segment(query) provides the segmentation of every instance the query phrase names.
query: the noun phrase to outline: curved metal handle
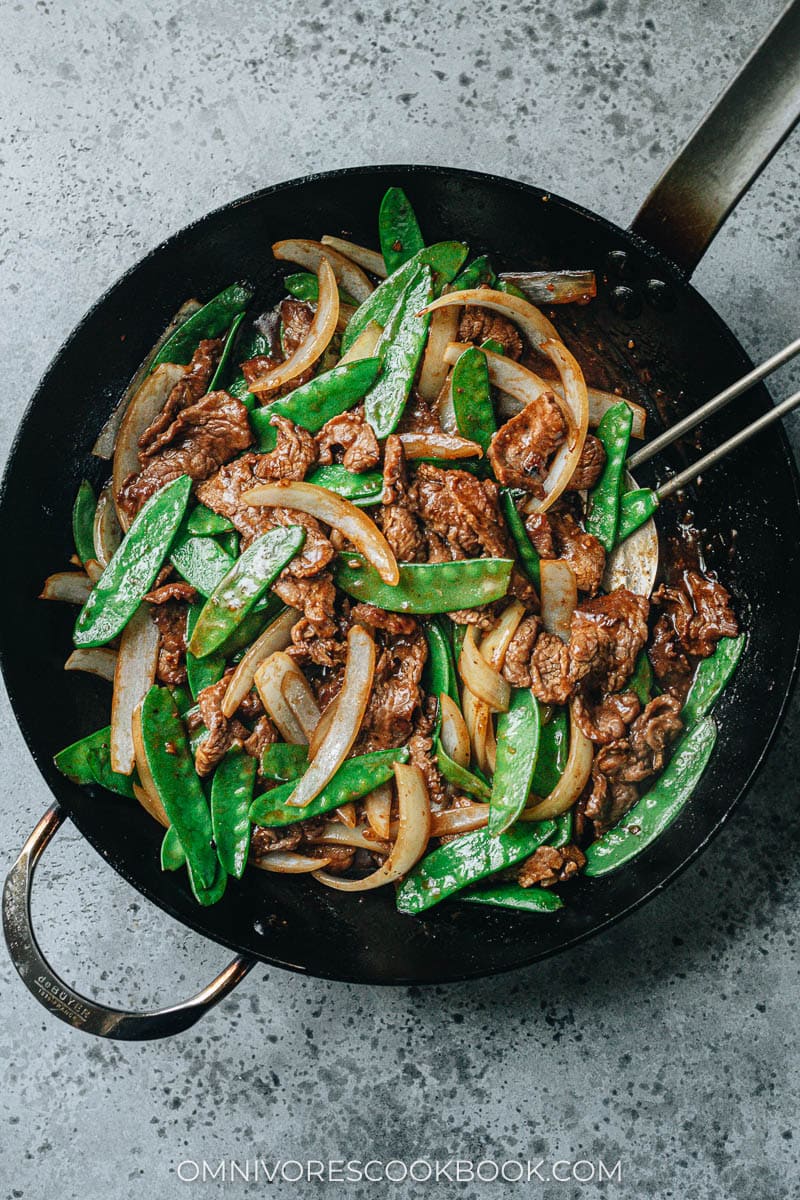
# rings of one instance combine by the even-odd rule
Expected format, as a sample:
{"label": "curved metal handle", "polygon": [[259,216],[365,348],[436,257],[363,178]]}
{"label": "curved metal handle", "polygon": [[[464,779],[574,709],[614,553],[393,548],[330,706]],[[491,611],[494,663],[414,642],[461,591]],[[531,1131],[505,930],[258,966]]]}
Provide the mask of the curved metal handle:
{"label": "curved metal handle", "polygon": [[226,996],[247,974],[255,963],[254,959],[238,956],[202,991],[184,1002],[169,1008],[147,1012],[125,1012],[101,1005],[74,991],[54,973],[42,954],[32,928],[30,905],[33,876],[39,858],[65,819],[65,814],[55,803],[44,815],[33,830],[7,877],[3,895],[3,928],[12,960],[21,978],[35,998],[56,1017],[77,1029],[111,1039],[137,1041],[169,1037],[190,1027],[209,1009]]}
{"label": "curved metal handle", "polygon": [[674,161],[660,177],[631,224],[631,230],[655,246],[691,275],[724,220],[800,119],[800,0],[793,0],[691,136]]}

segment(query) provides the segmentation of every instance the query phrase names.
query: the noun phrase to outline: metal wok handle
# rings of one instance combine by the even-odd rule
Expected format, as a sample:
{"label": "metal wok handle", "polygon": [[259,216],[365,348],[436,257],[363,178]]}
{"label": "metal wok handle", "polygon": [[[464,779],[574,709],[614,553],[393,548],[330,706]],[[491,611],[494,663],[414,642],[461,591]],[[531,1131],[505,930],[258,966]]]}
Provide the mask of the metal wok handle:
{"label": "metal wok handle", "polygon": [[792,1],[657,182],[631,224],[631,231],[654,245],[691,275],[723,221],[800,120],[800,0]]}
{"label": "metal wok handle", "polygon": [[137,1041],[167,1037],[188,1029],[213,1006],[227,995],[247,974],[256,960],[238,956],[203,990],[186,1001],[165,1009],[147,1012],[125,1012],[101,1005],[74,991],[55,974],[43,956],[32,928],[30,902],[34,871],[41,855],[66,818],[64,813],[56,803],[45,813],[32,832],[7,877],[3,895],[3,927],[12,960],[21,978],[35,998],[56,1017],[77,1029],[111,1039]]}

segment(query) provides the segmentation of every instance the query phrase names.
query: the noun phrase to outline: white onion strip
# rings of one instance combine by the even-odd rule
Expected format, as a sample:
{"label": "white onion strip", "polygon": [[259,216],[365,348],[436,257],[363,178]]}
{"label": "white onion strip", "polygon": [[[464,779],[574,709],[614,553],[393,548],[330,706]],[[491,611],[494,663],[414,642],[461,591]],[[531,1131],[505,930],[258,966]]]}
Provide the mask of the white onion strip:
{"label": "white onion strip", "polygon": [[338,695],[325,708],[309,739],[309,747],[308,756],[310,761],[315,757],[327,735],[336,712]]}
{"label": "white onion strip", "polygon": [[336,709],[325,739],[285,804],[301,808],[310,803],[324,788],[347,756],[357,737],[370,695],[374,675],[376,652],[373,637],[365,627],[355,625],[347,632],[348,647],[342,688],[336,701]]}
{"label": "white onion strip", "polygon": [[269,851],[260,857],[252,857],[249,863],[259,869],[274,873],[297,874],[318,872],[321,867],[329,865],[331,859],[311,857],[288,851]]}
{"label": "white onion strip", "polygon": [[480,803],[476,802],[468,805],[432,814],[431,825],[431,837],[440,837],[452,834],[466,833],[485,826],[488,822],[490,807],[489,803]]}
{"label": "white onion strip", "polygon": [[577,604],[577,587],[575,575],[568,563],[562,559],[542,559],[540,563],[540,582],[541,614],[544,627],[548,633],[556,635],[567,643],[570,637],[570,627],[572,615]]}
{"label": "white onion strip", "polygon": [[113,556],[121,543],[123,536],[110,488],[106,487],[101,492],[96,506],[93,527],[93,540],[96,559],[103,570],[107,567]]}
{"label": "white onion strip", "polygon": [[340,823],[349,829],[354,829],[357,824],[356,806],[354,801],[344,803],[334,810],[334,814],[335,821]]}
{"label": "white onion strip", "polygon": [[378,888],[401,878],[416,864],[425,852],[430,837],[431,819],[429,794],[421,770],[414,765],[397,763],[394,768],[398,800],[398,830],[396,839],[387,860],[371,874],[360,880],[344,879],[323,871],[315,873],[315,878],[327,886],[337,890],[353,892],[361,892]]}
{"label": "white onion strip", "polygon": [[555,817],[569,810],[581,794],[590,777],[593,758],[593,744],[582,732],[575,718],[573,700],[570,706],[570,743],[568,756],[564,771],[551,793],[545,798],[534,803],[523,810],[520,819],[528,821],[535,821]]}
{"label": "white onion strip", "polygon": [[504,663],[507,650],[514,635],[525,614],[525,606],[518,600],[513,600],[502,613],[497,625],[483,639],[480,645],[480,652],[484,659],[493,667],[500,671]]}
{"label": "white onion strip", "polygon": [[283,650],[291,643],[291,630],[301,614],[295,609],[287,607],[261,634],[249,648],[238,664],[231,678],[222,703],[222,711],[225,717],[231,718],[252,688],[256,670],[262,662],[275,652]]}
{"label": "white onion strip", "polygon": [[119,522],[123,530],[127,531],[131,521],[128,516],[119,506],[118,497],[123,484],[130,475],[138,473],[141,468],[139,457],[139,439],[162,410],[173,387],[184,377],[186,367],[176,364],[162,363],[145,380],[133,397],[121,423],[114,453],[112,477],[112,492]]}
{"label": "white onion strip", "polygon": [[375,568],[383,581],[395,586],[399,580],[399,571],[396,559],[388,543],[373,521],[360,509],[347,500],[319,486],[304,482],[282,481],[261,484],[243,494],[241,498],[244,505],[285,507],[312,515],[337,530],[354,545]]}
{"label": "white onion strip", "polygon": [[321,239],[322,244],[338,252],[356,264],[377,277],[383,279],[387,277],[387,269],[381,253],[350,241],[330,235],[324,235]]}
{"label": "white onion strip", "polygon": [[[327,821],[322,824],[319,832],[307,836],[307,840],[313,844],[334,844],[353,848],[366,850],[379,854],[389,855],[391,848],[388,839],[376,839],[371,833],[369,826],[365,824],[349,826],[336,821]],[[336,815],[340,813],[342,809],[336,809]]]}
{"label": "white onion strip", "polygon": [[388,840],[391,835],[390,827],[391,823],[391,809],[393,796],[391,784],[387,782],[381,785],[368,794],[364,801],[365,816],[370,827],[378,838],[382,840]]}
{"label": "white onion strip", "polygon": [[327,348],[336,330],[339,311],[339,297],[334,273],[327,259],[322,258],[319,267],[319,296],[313,320],[306,336],[298,348],[283,362],[250,382],[250,391],[255,394],[268,393],[281,387],[314,365]]}
{"label": "white onion strip", "polygon": [[413,459],[430,457],[455,460],[464,458],[483,457],[483,451],[479,444],[463,437],[446,433],[422,432],[416,433],[410,432],[399,435],[407,459]]}
{"label": "white onion strip", "polygon": [[[291,658],[281,651],[275,651],[255,669],[253,680],[266,711],[287,743],[306,745],[316,723],[312,720],[310,725],[306,714],[305,722],[290,701],[290,697],[297,705],[303,687],[309,688],[307,681]],[[285,686],[286,678],[299,675],[299,680],[294,679],[294,690]],[[307,715],[307,709],[304,704],[303,710]],[[317,721],[320,714],[317,708]]]}
{"label": "white onion strip", "polygon": [[322,261],[327,261],[332,269],[338,285],[360,304],[372,294],[374,287],[366,275],[352,260],[330,245],[304,238],[282,240],[273,244],[272,249],[274,257],[280,260],[296,263],[315,273],[319,274]]}
{"label": "white onion strip", "polygon": [[443,308],[432,315],[428,337],[416,389],[428,403],[435,401],[445,382],[448,372],[448,361],[445,357],[445,352],[448,346],[456,337],[459,323],[459,314],[456,308]]}
{"label": "white onion strip", "polygon": [[139,605],[121,635],[115,671],[111,716],[110,741],[110,758],[112,770],[125,775],[132,774],[135,761],[135,753],[132,726],[134,713],[155,681],[159,647],[159,630],[152,619],[149,605],[145,603]]}
{"label": "white onion strip", "polygon": [[494,773],[496,750],[496,742],[489,706],[477,700],[471,691],[465,686],[462,693],[462,709],[472,748],[472,755],[478,767],[486,774]]}
{"label": "white onion strip", "polygon": [[458,663],[459,673],[465,685],[476,699],[487,705],[495,712],[504,712],[508,710],[510,699],[510,685],[483,656],[476,642],[474,625],[468,625],[463,642]]}
{"label": "white onion strip", "polygon": [[374,352],[384,328],[375,321],[370,321],[345,353],[339,360],[338,366],[350,362],[374,356]]}
{"label": "white onion strip", "polygon": [[83,671],[97,676],[110,682],[114,681],[117,658],[117,653],[105,647],[95,647],[93,648],[80,648],[73,651],[66,661],[64,669],[68,671]]}
{"label": "white onion strip", "polygon": [[39,599],[60,601],[80,605],[84,605],[92,589],[92,582],[84,572],[67,571],[54,573],[45,580]]}
{"label": "white onion strip", "polygon": [[449,695],[443,692],[439,697],[439,710],[441,718],[440,739],[444,750],[448,757],[462,767],[468,767],[470,759],[470,738],[466,723],[459,707]]}

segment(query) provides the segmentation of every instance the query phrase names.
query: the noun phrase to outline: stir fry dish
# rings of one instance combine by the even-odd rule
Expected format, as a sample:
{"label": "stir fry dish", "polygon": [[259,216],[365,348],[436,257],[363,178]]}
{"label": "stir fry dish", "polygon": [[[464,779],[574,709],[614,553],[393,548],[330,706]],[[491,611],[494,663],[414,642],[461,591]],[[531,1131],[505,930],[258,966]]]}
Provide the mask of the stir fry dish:
{"label": "stir fry dish", "polygon": [[42,597],[80,605],[67,666],[111,682],[110,724],[58,753],[55,765],[71,780],[137,801],[163,829],[162,868],[185,872],[198,903],[212,905],[248,865],[276,873],[309,874],[323,887],[358,893],[393,884],[398,910],[415,915],[449,898],[545,914],[561,909],[573,877],[608,875],[648,848],[684,809],[712,753],[716,729],[709,712],[738,663],[744,645],[727,591],[698,557],[663,563],[657,589],[625,575],[619,548],[653,530],[656,493],[632,486],[624,470],[630,439],[645,437],[645,411],[619,395],[592,388],[555,326],[558,305],[592,302],[596,283],[591,271],[495,273],[491,261],[456,240],[426,245],[406,194],[391,187],[379,208],[379,251],[332,236],[279,240],[272,255],[291,266],[280,303],[261,313],[250,288],[235,283],[204,304],[184,303],[130,385],[93,447],[103,487],[82,482],[73,507],[74,567],[48,577]]}

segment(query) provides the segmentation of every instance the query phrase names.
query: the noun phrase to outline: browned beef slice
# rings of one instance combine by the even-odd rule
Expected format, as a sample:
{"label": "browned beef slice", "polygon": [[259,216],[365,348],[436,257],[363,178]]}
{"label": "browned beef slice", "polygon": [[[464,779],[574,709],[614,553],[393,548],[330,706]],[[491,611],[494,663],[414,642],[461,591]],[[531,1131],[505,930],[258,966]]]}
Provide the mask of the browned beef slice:
{"label": "browned beef slice", "polygon": [[658,618],[654,627],[648,652],[649,658],[656,678],[662,688],[675,694],[684,699],[691,684],[692,667],[677,638],[673,624],[668,616],[663,615]]}
{"label": "browned beef slice", "polygon": [[376,629],[380,629],[395,635],[408,635],[414,633],[417,628],[417,619],[413,616],[385,611],[371,604],[359,602],[351,610],[351,621]]}
{"label": "browned beef slice", "polygon": [[653,596],[653,602],[663,608],[671,620],[681,646],[686,653],[701,657],[707,657],[712,653],[717,642],[724,636],[737,636],[738,624],[732,609],[729,592],[717,581],[706,577],[696,571],[689,570],[684,573],[683,581],[673,588],[663,584]]}
{"label": "browned beef slice", "polygon": [[411,635],[393,638],[390,645],[382,649],[376,665],[372,691],[362,724],[359,742],[359,753],[397,747],[407,743],[412,734],[414,717],[422,702],[421,676],[427,656],[427,645],[423,635],[419,632]]}
{"label": "browned beef slice", "polygon": [[524,409],[504,423],[491,439],[487,455],[498,481],[503,485],[524,487],[536,496],[543,496],[543,482],[549,460],[567,437],[567,425],[561,409],[552,392],[546,391],[526,405]]}
{"label": "browned beef slice", "polygon": [[288,575],[297,578],[303,578],[317,574],[331,561],[334,551],[316,519],[298,511],[280,507],[246,505],[241,501],[242,494],[256,486],[266,478],[261,472],[274,470],[273,456],[250,453],[223,467],[212,477],[198,487],[197,494],[202,503],[216,512],[228,517],[242,536],[244,548],[263,533],[278,526],[302,525],[307,532],[303,549],[282,573],[281,579]]}
{"label": "browned beef slice", "polygon": [[[208,731],[208,735],[199,745],[195,754],[195,769],[202,778],[211,774],[228,749],[234,744],[241,745],[251,757],[259,758],[264,747],[278,740],[278,735],[256,697],[248,698],[233,718],[226,718],[222,711],[222,703],[234,669],[229,669],[218,682],[201,690],[198,696],[198,702],[202,723]],[[253,733],[238,718],[260,711]]]}
{"label": "browned beef slice", "polygon": [[546,704],[565,704],[573,693],[574,685],[571,675],[571,667],[569,646],[556,635],[541,631],[534,645],[529,668],[532,691],[538,700]]}
{"label": "browned beef slice", "polygon": [[640,714],[641,704],[634,692],[620,692],[604,696],[599,701],[593,702],[581,694],[576,697],[574,711],[575,718],[584,735],[595,743],[604,744],[610,743],[625,736],[627,726]]}
{"label": "browned beef slice", "polygon": [[252,733],[243,741],[243,748],[248,755],[260,761],[264,749],[279,740],[278,734],[270,719],[266,714],[262,714],[256,721]]}
{"label": "browned beef slice", "polygon": [[531,687],[531,659],[534,644],[539,634],[541,623],[537,616],[528,616],[521,621],[508,646],[502,672],[507,681],[516,687]]}
{"label": "browned beef slice", "polygon": [[[307,336],[314,318],[314,309],[304,302],[294,299],[288,299],[281,302],[279,312],[283,333],[282,339],[284,359],[290,357],[302,344]],[[270,354],[257,356],[241,364],[241,369],[248,387],[258,378],[276,367],[282,360]],[[312,365],[280,389],[269,393],[270,398],[274,399],[300,386],[313,377],[315,366]]]}
{"label": "browned beef slice", "polygon": [[277,429],[277,444],[274,450],[264,455],[260,455],[257,469],[258,479],[275,481],[284,480],[302,481],[310,467],[316,462],[317,450],[314,438],[309,432],[276,412],[270,419],[270,424]]}
{"label": "browned beef slice", "polygon": [[479,344],[490,338],[499,343],[508,357],[517,360],[521,357],[523,349],[522,338],[512,322],[500,314],[486,308],[471,305],[465,307],[460,319],[458,331],[458,340],[462,342],[472,342]]}
{"label": "browned beef slice", "polygon": [[564,882],[579,872],[587,862],[585,856],[577,846],[569,845],[562,847],[542,846],[537,849],[533,855],[522,863],[517,872],[517,881],[523,887],[537,886],[548,887],[560,882]]}
{"label": "browned beef slice", "polygon": [[613,592],[582,602],[572,615],[569,647],[573,679],[582,685],[583,690],[595,689],[604,692],[616,692],[622,688],[633,672],[636,659],[647,638],[648,600],[624,588],[617,588]]}
{"label": "browned beef slice", "polygon": [[590,490],[596,485],[605,465],[606,459],[605,450],[601,441],[593,435],[588,434],[584,443],[579,461],[567,486],[568,491]]}
{"label": "browned beef slice", "polygon": [[297,848],[303,837],[302,830],[299,824],[292,824],[278,828],[253,827],[250,846],[251,857],[257,860],[272,851],[292,851]]}
{"label": "browned beef slice", "polygon": [[186,667],[185,662],[187,606],[180,599],[166,599],[155,602],[152,613],[159,632],[159,649],[156,675],[159,682],[163,684],[173,686],[186,682]]}
{"label": "browned beef slice", "polygon": [[149,498],[167,484],[186,473],[196,480],[205,480],[222,465],[251,444],[252,436],[246,407],[239,400],[221,391],[206,394],[196,402],[182,409],[158,439],[159,450],[150,456],[139,473],[131,476],[123,483],[118,499],[123,510],[131,519]]}
{"label": "browned beef slice", "polygon": [[499,507],[497,486],[491,481],[478,479],[464,470],[444,470],[427,463],[419,463],[410,493],[412,506],[423,522],[426,534],[430,531],[445,541],[455,557],[506,556],[508,540]]}
{"label": "browned beef slice", "polygon": [[433,742],[431,737],[420,733],[414,733],[407,742],[410,755],[410,763],[420,769],[424,778],[432,808],[438,810],[446,806],[447,799],[444,781],[433,753]]}
{"label": "browned beef slice", "polygon": [[[336,592],[331,575],[326,570],[312,578],[300,578],[289,573],[288,569],[282,572],[272,589],[284,603],[301,611],[307,624],[303,637],[333,638],[337,632],[335,613]],[[326,662],[321,665],[331,665]]]}
{"label": "browned beef slice", "polygon": [[547,514],[538,513],[529,515],[525,519],[525,526],[530,539],[541,558],[553,558],[557,557],[554,544],[553,535],[549,519]]}
{"label": "browned beef slice", "polygon": [[324,466],[339,460],[347,470],[359,473],[374,469],[380,461],[380,446],[371,427],[366,421],[362,405],[350,411],[343,413],[333,418],[325,424],[316,439],[319,461]]}
{"label": "browned beef slice", "polygon": [[434,409],[416,390],[412,389],[397,428],[397,433],[442,433],[442,427]]}
{"label": "browned beef slice", "polygon": [[143,597],[151,604],[162,605],[171,600],[180,600],[191,604],[198,599],[198,593],[193,586],[182,580],[174,580],[174,581],[157,586]]}
{"label": "browned beef slice", "polygon": [[414,512],[402,505],[390,504],[383,507],[379,515],[379,522],[385,537],[398,562],[423,562],[427,560],[426,540]]}
{"label": "browned beef slice", "polygon": [[142,463],[155,454],[169,441],[168,431],[179,412],[198,401],[206,392],[224,344],[221,339],[200,341],[183,377],[173,387],[162,410],[139,438],[140,459]]}
{"label": "browned beef slice", "polygon": [[601,542],[591,534],[583,531],[571,513],[560,511],[550,513],[550,523],[558,557],[562,558],[569,564],[575,576],[578,589],[592,596],[599,590],[605,568],[606,557],[605,550]]}
{"label": "browned beef slice", "polygon": [[619,821],[622,816],[633,807],[639,797],[638,786],[634,783],[629,783],[606,775],[604,770],[605,756],[613,747],[603,747],[593,762],[591,778],[591,790],[588,798],[579,805],[582,815],[594,823],[595,837],[600,836]]}

